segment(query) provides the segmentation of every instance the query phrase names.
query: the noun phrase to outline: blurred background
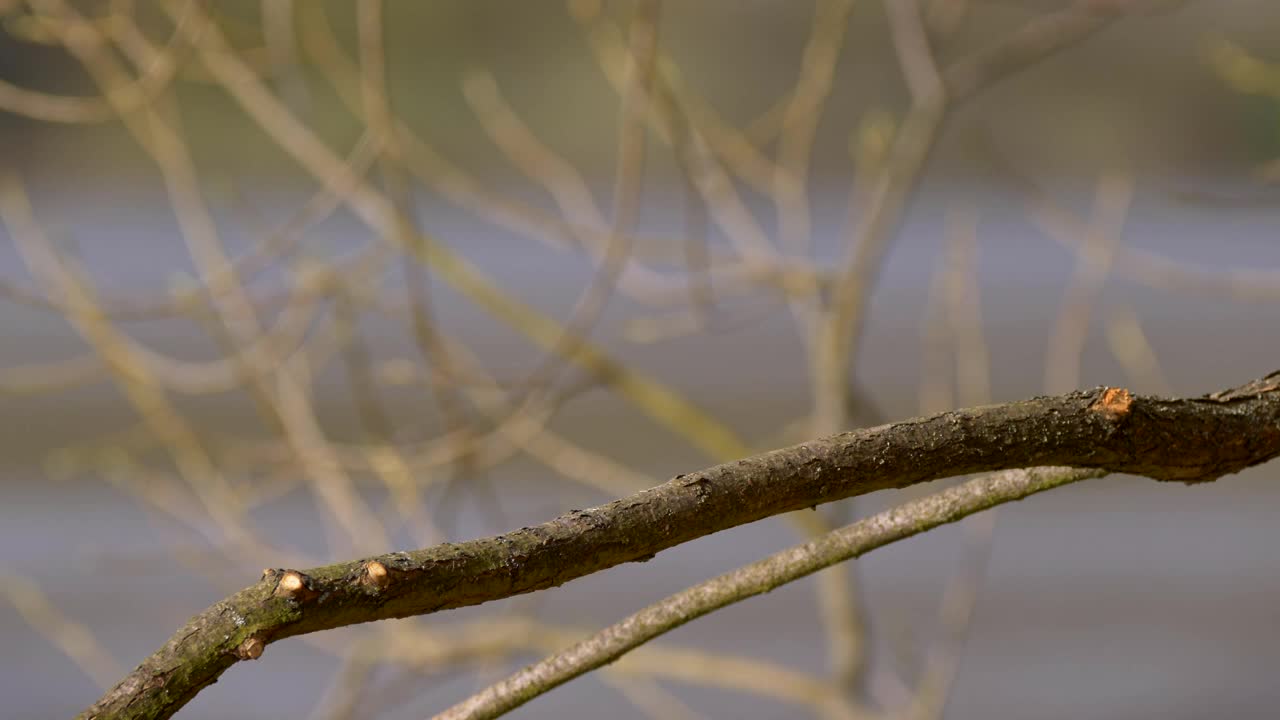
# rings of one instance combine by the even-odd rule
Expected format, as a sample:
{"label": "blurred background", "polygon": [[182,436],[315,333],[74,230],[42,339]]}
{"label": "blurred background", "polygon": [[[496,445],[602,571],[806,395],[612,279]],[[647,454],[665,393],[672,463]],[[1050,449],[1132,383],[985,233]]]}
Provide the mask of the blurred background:
{"label": "blurred background", "polygon": [[[1200,395],[1280,369],[1280,209],[1280,6],[1260,0],[1183,1],[925,0],[774,2],[80,2],[0,2],[0,689],[8,718],[45,718],[79,713],[194,614],[273,567],[300,567],[503,532],[639,490],[679,473],[823,434],[971,405],[1108,384],[1152,394]],[[1067,487],[883,549],[842,568],[725,609],[517,710],[515,717],[1201,718],[1274,716],[1280,623],[1276,467],[1268,466],[1192,488],[1116,476]],[[272,644],[259,662],[236,665],[181,712],[180,717],[425,717],[521,666],[689,585],[934,488],[922,487],[745,526],[533,596],[407,621],[376,623]]]}

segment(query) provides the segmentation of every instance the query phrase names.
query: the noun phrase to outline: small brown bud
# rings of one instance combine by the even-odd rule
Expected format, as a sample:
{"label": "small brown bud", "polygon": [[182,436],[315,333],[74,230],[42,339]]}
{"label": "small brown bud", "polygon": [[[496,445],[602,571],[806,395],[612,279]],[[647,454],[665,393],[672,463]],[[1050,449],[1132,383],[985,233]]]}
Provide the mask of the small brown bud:
{"label": "small brown bud", "polygon": [[293,570],[290,570],[283,573],[278,582],[274,592],[275,596],[293,599],[300,599],[307,594],[309,590],[305,576],[303,574]]}
{"label": "small brown bud", "polygon": [[238,657],[243,660],[256,660],[261,656],[265,648],[265,644],[261,639],[251,636],[242,642],[237,648],[235,652]]}
{"label": "small brown bud", "polygon": [[385,565],[378,561],[374,560],[368,562],[364,568],[364,572],[361,578],[362,584],[380,588],[386,587],[390,582],[390,576]]}
{"label": "small brown bud", "polygon": [[1101,413],[1114,422],[1126,416],[1129,412],[1134,399],[1133,395],[1127,390],[1123,388],[1108,387],[1104,389],[1100,398],[1093,403],[1091,409]]}

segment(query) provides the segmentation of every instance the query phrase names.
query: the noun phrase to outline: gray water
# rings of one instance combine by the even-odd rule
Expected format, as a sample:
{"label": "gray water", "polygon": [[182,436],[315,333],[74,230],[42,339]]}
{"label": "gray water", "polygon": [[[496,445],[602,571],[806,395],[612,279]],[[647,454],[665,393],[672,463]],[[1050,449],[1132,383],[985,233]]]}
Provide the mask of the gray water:
{"label": "gray water", "polygon": [[[1061,489],[1001,510],[991,563],[946,716],[950,718],[1272,718],[1280,695],[1272,676],[1280,663],[1280,564],[1276,466],[1266,466],[1205,486],[1189,487],[1116,477]],[[138,662],[192,614],[253,579],[272,558],[246,557],[218,571],[222,586],[194,578],[173,552],[200,547],[195,539],[90,475],[60,482],[46,477],[39,463],[53,445],[96,432],[123,407],[111,391],[95,390],[64,396],[0,398],[0,423],[10,461],[0,472],[0,573],[34,579],[62,613],[88,626],[123,666]],[[761,445],[808,404],[800,352],[783,310],[720,334],[635,349],[620,340],[621,321],[639,311],[622,301],[611,309],[597,336],[643,368],[669,381]],[[1040,393],[1046,341],[1073,259],[1020,218],[1016,197],[994,189],[981,195],[980,274],[996,401]],[[1280,367],[1274,307],[1166,294],[1113,279],[1098,303],[1102,310],[1127,302],[1138,310],[1175,393],[1203,393],[1243,382]],[[925,290],[940,247],[942,217],[952,192],[930,185],[918,201],[881,278],[856,374],[888,419],[914,415]],[[548,620],[600,627],[681,588],[790,544],[796,539],[782,522],[771,520],[687,544],[645,563],[616,568],[538,596],[537,605]],[[1187,208],[1154,191],[1138,199],[1125,242],[1212,267],[1280,268],[1276,210]],[[892,665],[890,634],[930,639],[939,595],[957,562],[960,532],[949,527],[879,551],[858,563],[875,616],[879,662]],[[670,634],[671,643],[759,657],[820,673],[826,650],[808,582],[727,609]],[[304,718],[333,677],[334,659],[296,638],[271,646],[259,662],[239,664],[183,711],[181,718]],[[68,717],[92,702],[101,690],[7,604],[0,601],[0,718]],[[50,199],[41,209],[79,239],[87,262],[124,287],[163,286],[158,268],[179,265],[178,252],[148,212],[121,213],[97,228],[104,206]],[[527,300],[564,314],[587,269],[548,252],[518,252],[503,233],[473,234],[445,208],[428,208],[426,222]],[[707,462],[598,392],[569,404],[556,427],[663,477]],[[564,498],[542,470],[522,463],[494,475],[508,526],[499,527],[473,503],[462,503],[453,518],[458,538],[474,537],[548,519],[567,508],[608,499],[580,492]],[[60,321],[3,303],[0,358],[6,365],[64,356],[78,346]],[[513,717],[644,717],[614,690],[588,676],[531,703]],[[445,300],[443,321],[504,366],[518,368],[535,356],[469,308]],[[663,683],[708,717],[789,718],[798,710],[757,698]],[[282,543],[320,554],[310,498],[292,496],[272,505],[272,524]],[[391,717],[424,717],[474,690],[474,678],[426,679]],[[1083,363],[1082,385],[1127,385],[1144,392],[1143,378],[1127,379],[1108,351],[1096,317]],[[202,350],[162,323],[140,326],[139,335],[193,354]],[[199,411],[232,423],[245,409],[214,401]],[[352,223],[340,219],[323,230],[335,246],[351,241]],[[342,426],[345,400],[321,397],[322,414]],[[0,244],[0,273],[21,275],[8,244]],[[480,616],[469,610],[432,617],[433,624]],[[391,348],[405,345],[389,326],[376,339]],[[893,502],[886,494],[861,503],[864,513]],[[829,232],[818,251],[831,256],[839,239]],[[397,398],[398,413],[413,413],[413,399]],[[821,198],[830,218],[839,198]]]}

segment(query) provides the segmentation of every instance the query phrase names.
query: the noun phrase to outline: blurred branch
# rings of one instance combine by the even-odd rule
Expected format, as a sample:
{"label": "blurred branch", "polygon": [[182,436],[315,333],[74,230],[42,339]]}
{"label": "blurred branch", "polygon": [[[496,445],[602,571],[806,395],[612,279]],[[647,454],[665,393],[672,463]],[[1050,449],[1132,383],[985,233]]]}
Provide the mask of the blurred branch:
{"label": "blurred branch", "polygon": [[1095,191],[1094,206],[1074,271],[1059,309],[1058,317],[1049,338],[1045,372],[1045,392],[1064,392],[1078,387],[1087,336],[1097,298],[1105,283],[1132,202],[1133,184],[1131,177],[1115,173],[1104,175],[1099,181]]}
{"label": "blurred branch", "polygon": [[1023,70],[1043,59],[1084,40],[1118,17],[1142,11],[1148,3],[1144,0],[1076,0],[1068,8],[1043,15],[1030,21],[1000,42],[953,64],[941,74],[950,103],[954,104],[967,100],[981,90],[1007,76]]}
{"label": "blurred branch", "polygon": [[[130,112],[150,102],[168,89],[176,76],[188,47],[185,42],[180,26],[191,19],[190,13],[185,13],[176,22],[178,26],[172,33],[164,48],[155,54],[142,68],[142,75],[117,87],[118,99],[109,99],[106,95],[82,97],[50,94],[26,89],[0,80],[0,109],[42,121],[75,124],[107,122],[116,119],[121,111]],[[64,41],[66,29],[59,27],[47,17],[34,18],[36,27],[56,41]],[[124,14],[111,13],[102,23],[104,31],[111,33],[131,25]]]}
{"label": "blurred branch", "polygon": [[841,274],[834,287],[834,294],[814,345],[814,381],[820,384],[815,399],[815,413],[820,429],[834,433],[842,423],[849,363],[861,333],[867,303],[892,231],[900,219],[948,110],[995,82],[1083,39],[1105,26],[1109,20],[1142,6],[1142,2],[1079,0],[1067,9],[1035,18],[999,42],[940,71],[933,66],[927,35],[914,2],[887,3],[895,49],[912,94],[912,105],[898,133],[886,165],[876,180],[851,238]]}
{"label": "blurred branch", "polygon": [[89,628],[63,614],[35,581],[24,577],[10,577],[0,576],[0,597],[7,598],[32,628],[46,637],[68,657],[101,688],[108,688],[124,667],[104,648]]}
{"label": "blurred branch", "polygon": [[646,129],[644,122],[652,91],[657,49],[660,6],[659,0],[643,0],[636,5],[630,27],[631,43],[627,66],[628,84],[621,101],[616,157],[616,167],[612,191],[612,207],[610,231],[604,254],[595,270],[587,287],[577,298],[562,329],[560,337],[524,381],[527,404],[547,393],[557,370],[563,365],[561,358],[572,355],[586,340],[598,322],[632,254],[634,233],[639,217],[645,165]]}
{"label": "blurred branch", "polygon": [[849,0],[823,0],[817,3],[808,40],[803,52],[800,73],[784,113],[782,131],[778,141],[778,163],[772,176],[770,192],[777,208],[778,242],[785,252],[801,257],[809,257],[812,252],[811,208],[809,194],[810,166],[815,139],[827,100],[831,94],[837,65],[844,42],[854,4]]}
{"label": "blurred branch", "polygon": [[[404,242],[404,250],[429,265],[446,282],[497,318],[544,348],[555,347],[564,333],[562,323],[509,295],[474,264],[431,235],[422,232],[403,237],[406,226],[393,204],[381,193],[366,183],[356,182],[344,199],[355,215],[383,236]],[[211,18],[204,16],[195,39],[203,63],[248,115],[284,150],[312,175],[320,179],[342,170],[341,160],[265,87],[255,72],[237,56]],[[596,376],[652,418],[674,430],[714,458],[725,459],[746,454],[746,445],[727,427],[661,383],[626,367],[586,341],[577,343],[563,360],[577,365]]]}
{"label": "blurred branch", "polygon": [[[649,643],[620,658],[607,669],[622,675],[718,688],[803,707],[821,707],[839,711],[830,715],[845,718],[859,714],[864,708],[832,691],[832,685],[823,678],[765,659],[667,643]],[[526,617],[488,617],[430,627],[420,625],[385,633],[362,644],[370,659],[403,666],[419,675],[442,673],[460,665],[466,667],[527,652],[549,655],[594,633],[578,627],[559,625]]]}
{"label": "blurred branch", "polygon": [[[926,369],[921,378],[921,406],[946,404],[949,409],[954,394],[962,405],[983,405],[991,402],[991,354],[983,327],[977,261],[979,216],[975,207],[959,204],[948,212],[946,255],[931,287],[925,334]],[[962,650],[992,548],[997,509],[963,520],[962,560],[943,593],[938,612],[938,637],[933,639],[914,687],[907,691],[905,682],[895,678],[903,689],[904,700],[891,705],[901,705],[903,720],[927,720],[941,718],[960,662]]]}
{"label": "blurred branch", "polygon": [[68,320],[101,358],[130,404],[167,447],[177,467],[210,514],[233,540],[242,540],[248,536],[242,506],[236,499],[225,476],[219,472],[195,431],[177,409],[140,358],[135,345],[99,311],[98,301],[78,266],[58,253],[36,220],[24,187],[15,175],[7,173],[0,176],[0,221],[8,232],[31,272],[45,284],[58,290],[68,302]]}
{"label": "blurred branch", "polygon": [[1106,321],[1105,329],[1109,348],[1123,368],[1131,383],[1139,387],[1149,387],[1154,393],[1167,394],[1172,392],[1171,387],[1135,310],[1130,305],[1122,305],[1112,310]]}
{"label": "blurred branch", "polygon": [[[1110,262],[1111,274],[1151,288],[1194,295],[1227,298],[1238,301],[1271,302],[1280,297],[1280,270],[1245,268],[1214,269],[1175,259],[1161,253],[1117,244]],[[1061,205],[1033,178],[1022,172],[988,142],[987,150],[998,171],[1012,182],[1017,190],[1023,193],[1029,207],[1028,215],[1048,237],[1076,253],[1086,252],[1081,240],[1092,236],[1087,221]]]}
{"label": "blurred branch", "polygon": [[829,303],[818,322],[812,345],[812,374],[815,434],[829,434],[844,429],[849,382],[849,364],[865,318],[866,303],[875,286],[875,279],[893,233],[931,150],[946,109],[946,92],[931,54],[915,0],[886,3],[894,46],[912,94],[912,104],[894,141],[893,147],[849,236],[844,260]]}
{"label": "blurred branch", "polygon": [[[261,581],[221,601],[194,618],[81,717],[169,717],[238,660],[259,658],[268,642],[372,620],[420,615],[494,600],[555,586],[624,562],[640,561],[690,540],[767,517],[845,498],[967,473],[1052,465],[1120,472],[1185,483],[1206,482],[1280,456],[1280,375],[1279,371],[1243,386],[1199,398],[1169,399],[1135,396],[1120,388],[1105,388],[952,412],[834,436],[675,477],[665,484],[590,510],[574,511],[546,523],[493,537],[299,571],[268,569]],[[892,513],[887,517],[910,527],[926,522],[922,517]],[[939,510],[945,515],[958,499],[945,495]]]}
{"label": "blurred branch", "polygon": [[[203,277],[199,283],[177,289],[168,297],[100,291],[99,302],[104,315],[119,321],[152,319],[180,315],[218,300],[214,288],[226,284],[224,275],[235,274],[246,281],[297,247],[307,229],[323,220],[339,207],[349,185],[364,174],[374,161],[376,149],[367,132],[353,147],[342,170],[324,178],[320,187],[296,214],[245,252],[229,260],[221,271]],[[0,280],[0,296],[32,306],[53,310],[63,314],[70,313],[65,299],[48,295],[51,289],[42,290],[6,280]],[[256,299],[255,305],[265,308],[290,300],[283,292]],[[328,290],[326,283],[316,283],[306,291],[310,295],[321,295]],[[332,272],[346,274],[352,267],[334,266]],[[342,265],[357,266],[358,261]]]}
{"label": "blurred branch", "polygon": [[[761,190],[768,191],[774,167],[753,145],[717,116],[709,104],[681,84],[675,61],[662,55],[648,114],[657,137],[672,146],[689,181],[701,196],[714,223],[745,259],[768,260],[776,256],[772,245],[727,171],[733,171]],[[571,12],[584,29],[602,70],[617,91],[625,91],[625,47],[620,30],[595,4],[571,2]]]}

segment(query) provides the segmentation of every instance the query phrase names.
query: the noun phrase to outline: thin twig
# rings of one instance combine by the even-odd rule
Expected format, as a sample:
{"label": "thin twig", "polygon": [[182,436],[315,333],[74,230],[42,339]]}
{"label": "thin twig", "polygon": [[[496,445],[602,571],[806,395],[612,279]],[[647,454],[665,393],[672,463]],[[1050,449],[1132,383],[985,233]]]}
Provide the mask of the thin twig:
{"label": "thin twig", "polygon": [[1105,471],[1064,468],[1036,468],[996,473],[888,510],[833,532],[820,539],[791,548],[689,588],[652,605],[604,629],[589,638],[524,669],[436,715],[433,720],[491,720],[572,679],[615,660],[644,643],[697,618],[883,546],[992,507],[1070,483],[1105,475]]}

